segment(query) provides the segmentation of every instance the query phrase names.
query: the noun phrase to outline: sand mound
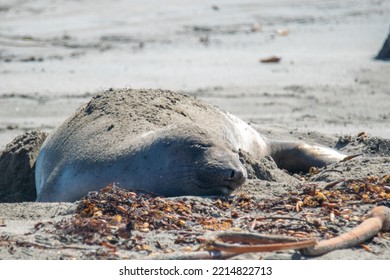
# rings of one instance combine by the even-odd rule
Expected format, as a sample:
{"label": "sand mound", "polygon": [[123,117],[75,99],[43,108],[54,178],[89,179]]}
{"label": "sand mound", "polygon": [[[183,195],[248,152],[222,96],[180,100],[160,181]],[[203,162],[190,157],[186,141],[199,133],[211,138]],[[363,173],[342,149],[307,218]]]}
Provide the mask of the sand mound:
{"label": "sand mound", "polygon": [[35,131],[31,131],[17,137],[10,143],[6,147],[0,154],[0,202],[13,202],[34,201],[36,198],[35,183],[34,174],[35,162],[39,152],[40,148],[47,136],[46,132]]}

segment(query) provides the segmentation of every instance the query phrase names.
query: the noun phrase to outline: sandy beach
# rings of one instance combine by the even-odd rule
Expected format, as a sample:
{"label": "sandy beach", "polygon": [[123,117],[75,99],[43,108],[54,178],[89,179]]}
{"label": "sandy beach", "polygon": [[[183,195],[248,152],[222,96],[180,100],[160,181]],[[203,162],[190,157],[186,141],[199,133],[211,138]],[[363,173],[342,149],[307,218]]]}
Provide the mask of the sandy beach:
{"label": "sandy beach", "polygon": [[[11,1],[0,1],[0,151],[17,136],[31,130],[40,130],[49,133],[98,92],[111,88],[146,88],[174,90],[198,97],[243,119],[265,136],[278,139],[298,139],[316,142],[342,151],[348,154],[364,154],[354,160],[334,165],[309,176],[287,174],[271,166],[272,179],[262,181],[254,175],[237,195],[244,193],[249,194],[255,203],[279,198],[295,192],[301,192],[302,184],[314,183],[321,189],[338,180],[359,179],[376,176],[378,182],[390,173],[390,62],[374,60],[390,30],[390,2],[378,0],[352,1],[318,1],[296,0],[264,1],[163,1],[131,1],[119,0],[114,2],[86,0],[78,1]],[[179,233],[166,231],[135,232],[147,241],[130,245],[131,249],[120,243],[115,250],[100,243],[87,244],[73,235],[66,240],[56,225],[63,220],[74,218],[78,203],[52,203],[18,202],[14,203],[0,203],[0,259],[64,259],[147,258],[170,252],[181,252],[187,247],[199,246],[200,238],[208,231],[193,232],[185,243]],[[365,246],[336,251],[316,258],[329,259],[390,259],[390,238],[388,233],[383,233],[366,242]],[[349,218],[341,216],[333,222],[334,234],[345,232],[362,221],[365,214],[377,204],[374,199],[370,202],[347,207]],[[308,259],[294,251],[277,253],[251,254],[236,257],[247,259]],[[218,219],[232,219],[231,212],[215,210],[215,200],[208,198],[188,198],[193,205],[206,205],[218,212]],[[246,229],[249,219],[233,220],[232,228]],[[310,212],[320,215],[319,209],[306,209],[300,213],[292,211],[287,214],[299,217]],[[249,213],[257,217],[267,216],[273,213],[270,209]],[[279,63],[263,63],[259,61],[274,56],[280,57]],[[148,244],[148,251],[135,246]],[[319,239],[327,236],[313,231]]]}

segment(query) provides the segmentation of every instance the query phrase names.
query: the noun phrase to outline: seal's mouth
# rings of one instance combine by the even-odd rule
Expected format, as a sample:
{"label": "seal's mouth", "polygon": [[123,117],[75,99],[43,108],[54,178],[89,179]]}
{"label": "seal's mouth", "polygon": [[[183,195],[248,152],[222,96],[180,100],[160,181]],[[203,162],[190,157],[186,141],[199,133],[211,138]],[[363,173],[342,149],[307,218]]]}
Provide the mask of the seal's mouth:
{"label": "seal's mouth", "polygon": [[225,195],[229,195],[234,191],[238,188],[236,188],[228,185],[224,185],[216,188],[220,191],[221,194]]}
{"label": "seal's mouth", "polygon": [[207,190],[208,195],[221,195],[225,196],[229,195],[239,187],[235,187],[228,185],[219,185],[217,186],[207,186],[198,187],[204,190]]}

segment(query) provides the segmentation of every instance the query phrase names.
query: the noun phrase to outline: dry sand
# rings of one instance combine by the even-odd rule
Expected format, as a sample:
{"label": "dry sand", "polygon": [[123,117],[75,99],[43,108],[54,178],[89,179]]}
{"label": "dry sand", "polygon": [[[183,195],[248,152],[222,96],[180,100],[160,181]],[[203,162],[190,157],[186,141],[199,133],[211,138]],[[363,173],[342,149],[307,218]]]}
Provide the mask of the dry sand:
{"label": "dry sand", "polygon": [[[381,47],[389,31],[390,2],[386,1],[286,1],[187,1],[132,1],[131,5],[123,0],[112,2],[86,0],[74,2],[66,1],[15,1],[0,2],[0,150],[15,137],[30,129],[40,129],[49,132],[98,91],[112,87],[161,88],[182,91],[195,95],[230,112],[251,123],[260,131],[268,136],[282,138],[308,139],[333,147],[337,146],[349,153],[364,153],[365,157],[333,167],[338,172],[326,172],[318,178],[320,184],[343,178],[363,178],[369,175],[383,176],[390,173],[389,143],[390,135],[390,63],[372,60]],[[34,224],[70,218],[75,208],[74,204],[40,204],[30,203],[0,204],[0,259],[105,258],[104,248],[77,243],[64,245],[63,240],[44,231],[49,225],[35,231]],[[389,259],[390,244],[387,236],[369,241],[371,253],[359,248],[338,251],[321,257],[327,259]],[[299,185],[293,175],[270,182],[251,179],[246,190],[260,199],[280,195],[295,188],[299,191]],[[244,258],[301,258],[293,252],[261,255],[249,255]],[[167,245],[179,250],[169,232],[148,237],[151,243],[162,236]],[[147,252],[119,251],[113,258],[145,256]],[[259,59],[279,54],[281,61],[275,64],[262,64]],[[374,205],[363,205],[354,210],[362,215]],[[362,130],[370,135],[361,142],[355,137]],[[345,147],[339,140],[339,136],[352,137]],[[340,226],[341,233],[349,228],[352,224]]]}

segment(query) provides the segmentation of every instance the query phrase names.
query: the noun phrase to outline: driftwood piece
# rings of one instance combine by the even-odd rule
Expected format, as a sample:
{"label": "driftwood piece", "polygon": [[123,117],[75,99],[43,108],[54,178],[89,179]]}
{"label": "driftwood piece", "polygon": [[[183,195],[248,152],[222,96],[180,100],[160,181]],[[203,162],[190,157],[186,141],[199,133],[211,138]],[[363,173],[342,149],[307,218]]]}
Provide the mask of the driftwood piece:
{"label": "driftwood piece", "polygon": [[383,206],[377,206],[368,214],[368,218],[359,225],[352,229],[352,230],[334,238],[329,239],[320,241],[316,246],[302,249],[301,252],[303,255],[310,256],[317,256],[325,254],[335,250],[343,249],[352,247],[357,245],[375,236],[381,231],[385,232],[390,230],[390,208]]}

